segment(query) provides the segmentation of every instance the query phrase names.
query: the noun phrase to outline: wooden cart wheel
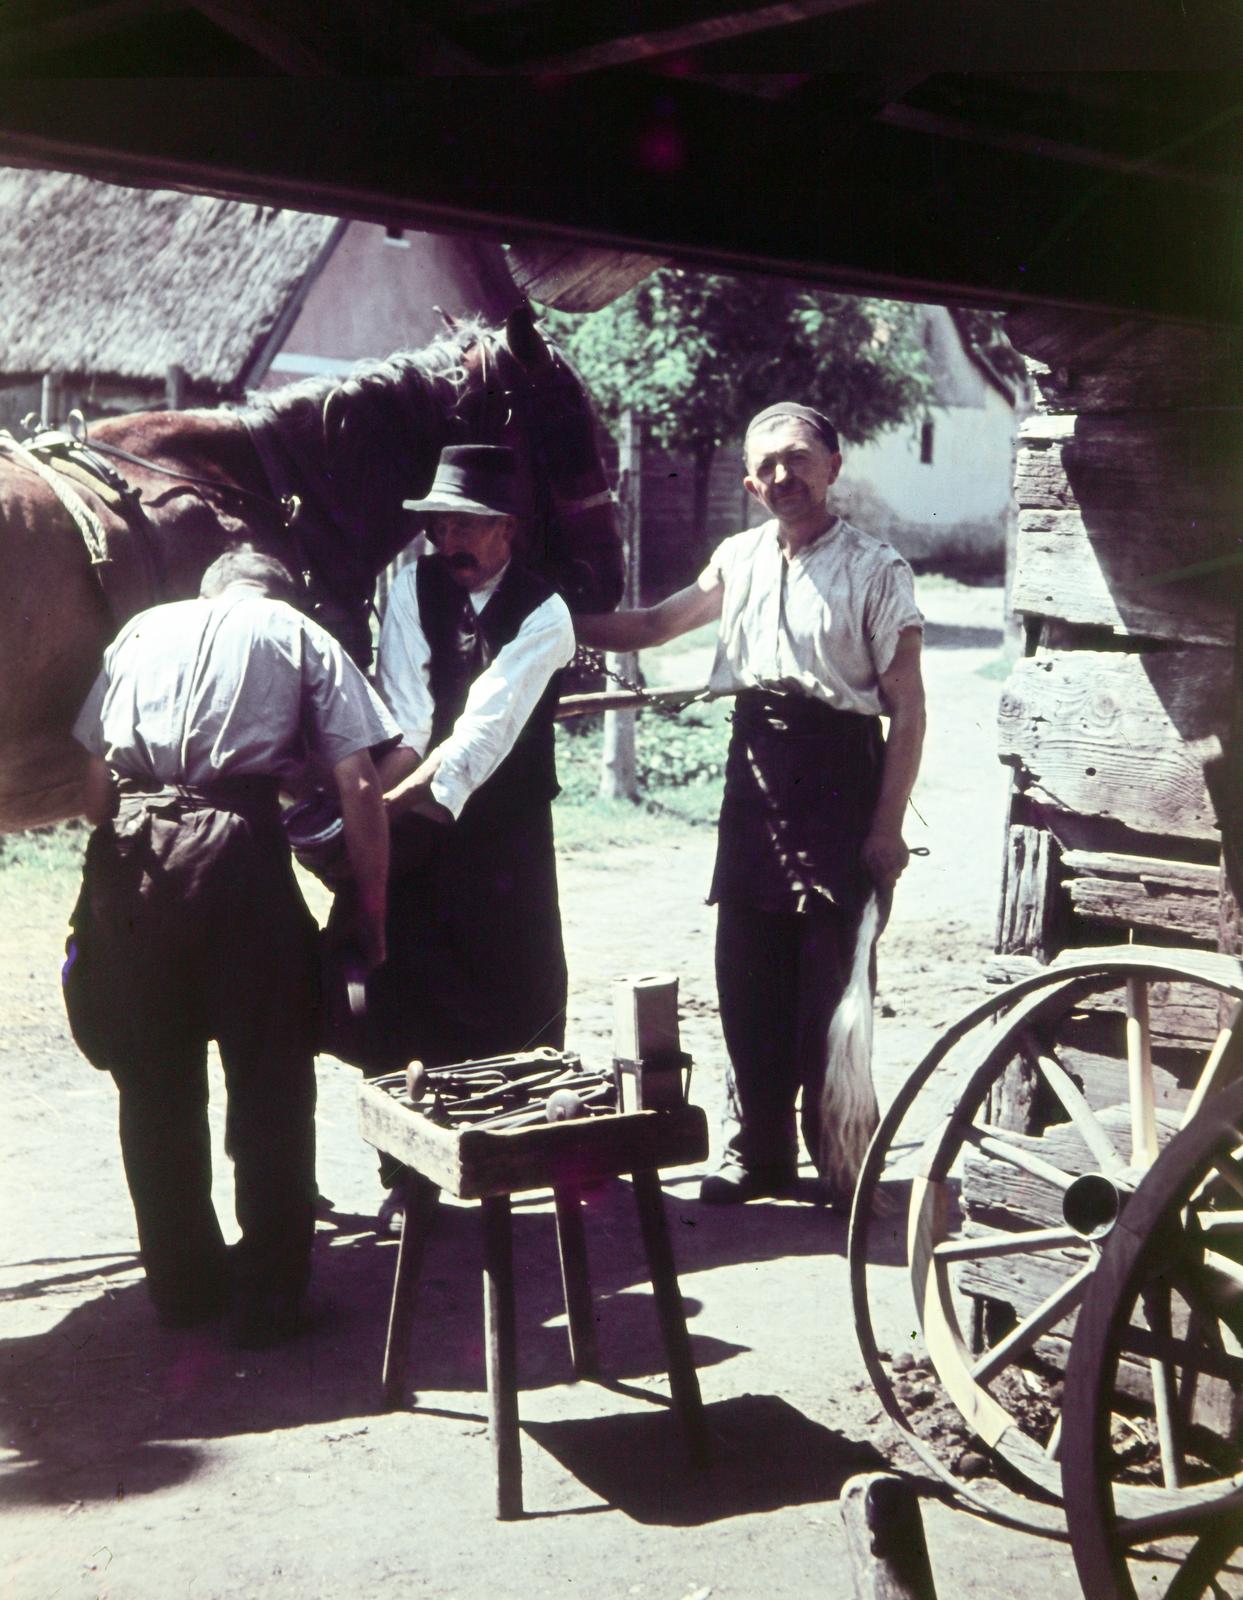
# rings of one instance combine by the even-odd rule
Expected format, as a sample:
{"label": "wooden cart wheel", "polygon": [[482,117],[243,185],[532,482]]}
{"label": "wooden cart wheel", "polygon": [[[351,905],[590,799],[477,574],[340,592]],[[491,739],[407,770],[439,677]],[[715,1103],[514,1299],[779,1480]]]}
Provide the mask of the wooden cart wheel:
{"label": "wooden cart wheel", "polygon": [[[869,1374],[889,1414],[915,1434],[877,1346],[867,1283],[879,1192],[936,1086],[936,1074],[951,1053],[960,1063],[958,1076],[938,1091],[950,1107],[921,1144],[906,1219],[907,1249],[917,1318],[934,1372],[977,1440],[1024,1481],[1057,1498],[1060,1492],[1058,1404],[1066,1342],[1073,1319],[1119,1210],[1180,1120],[1227,1076],[1228,1025],[1208,1051],[1172,1042],[1165,1020],[1171,997],[1216,1023],[1218,996],[1243,997],[1243,963],[1214,953],[1125,946],[1080,951],[983,1003],[950,1029],[900,1091],[873,1140],[856,1193],[849,1248],[857,1330]],[[1103,1028],[1118,1034],[1118,1063],[1081,1047]],[[1035,1131],[1016,1131],[1012,1114],[1016,1091]],[[1149,991],[1159,1000],[1155,1029]],[[1013,1307],[1008,1324],[995,1312]]]}
{"label": "wooden cart wheel", "polygon": [[1243,1570],[1234,1555],[1243,1540],[1243,1087],[1243,1037],[1232,1041],[1225,1064],[1236,1080],[1206,1101],[1192,1121],[1165,1149],[1127,1203],[1108,1241],[1082,1306],[1066,1372],[1063,1480],[1068,1524],[1082,1588],[1096,1600],[1135,1600],[1138,1593],[1182,1600],[1205,1596],[1243,1596]]}

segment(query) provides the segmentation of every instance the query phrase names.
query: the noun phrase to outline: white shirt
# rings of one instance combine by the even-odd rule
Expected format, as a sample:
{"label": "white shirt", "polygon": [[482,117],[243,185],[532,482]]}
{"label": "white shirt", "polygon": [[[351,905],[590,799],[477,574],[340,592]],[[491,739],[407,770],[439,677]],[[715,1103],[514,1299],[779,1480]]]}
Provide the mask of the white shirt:
{"label": "white shirt", "polygon": [[[431,795],[457,818],[470,795],[495,771],[512,747],[555,672],[573,660],[575,640],[569,611],[561,597],[555,594],[527,615],[515,636],[471,684],[462,713],[440,746],[441,762],[431,784]],[[432,729],[434,706],[430,684],[430,647],[420,619],[415,578],[417,562],[403,567],[392,585],[380,634],[376,679],[381,694],[401,727],[406,744],[425,756]],[[507,569],[503,569],[491,582],[468,594],[477,615],[488,602]]]}
{"label": "white shirt", "polygon": [[870,715],[883,713],[878,680],[891,664],[901,631],[922,626],[909,565],[894,548],[839,519],[819,537],[787,560],[780,546],[775,519],[725,540],[714,553],[703,576],[724,587],[716,653],[708,690],[716,696],[746,689],[800,692],[846,711]]}
{"label": "white shirt", "polygon": [[132,617],[105,652],[103,667],[74,725],[75,738],[123,777],[204,785],[222,777],[271,776],[296,789],[314,757],[330,768],[359,751],[399,739],[399,731],[382,702],[334,638],[292,606],[240,584],[215,597],[163,603]]}

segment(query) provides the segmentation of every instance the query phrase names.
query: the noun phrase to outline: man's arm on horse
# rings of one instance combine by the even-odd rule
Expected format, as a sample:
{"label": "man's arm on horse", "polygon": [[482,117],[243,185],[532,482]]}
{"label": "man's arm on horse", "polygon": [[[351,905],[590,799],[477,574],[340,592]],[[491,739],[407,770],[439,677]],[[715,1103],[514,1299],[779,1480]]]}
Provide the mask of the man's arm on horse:
{"label": "man's arm on horse", "polygon": [[605,613],[579,615],[574,618],[576,635],[580,642],[594,648],[617,652],[643,649],[661,644],[720,618],[724,589],[715,569],[708,569],[698,580],[653,606]]}

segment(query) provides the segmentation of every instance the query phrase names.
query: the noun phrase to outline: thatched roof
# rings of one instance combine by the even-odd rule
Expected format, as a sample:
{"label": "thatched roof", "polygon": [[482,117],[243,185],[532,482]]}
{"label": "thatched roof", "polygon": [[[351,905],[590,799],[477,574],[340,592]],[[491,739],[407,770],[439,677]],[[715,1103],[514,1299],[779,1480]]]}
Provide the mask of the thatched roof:
{"label": "thatched roof", "polygon": [[193,386],[223,392],[236,391],[340,226],[334,219],[169,191],[129,189],[66,174],[0,168],[0,374],[40,374],[53,368],[75,375],[162,382],[169,364],[180,364]]}

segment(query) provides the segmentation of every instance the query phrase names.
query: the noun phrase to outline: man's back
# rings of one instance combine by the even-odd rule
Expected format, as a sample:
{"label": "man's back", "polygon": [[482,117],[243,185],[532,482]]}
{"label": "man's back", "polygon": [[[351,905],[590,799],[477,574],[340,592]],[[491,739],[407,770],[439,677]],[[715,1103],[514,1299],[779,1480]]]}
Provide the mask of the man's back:
{"label": "man's back", "polygon": [[145,781],[202,785],[224,778],[267,776],[294,785],[310,752],[318,754],[327,766],[359,746],[356,715],[347,717],[347,701],[358,699],[357,686],[343,682],[350,669],[334,640],[289,605],[251,589],[234,587],[219,596],[162,604],[132,618],[105,654],[103,671],[79,718],[79,730],[93,726],[90,747],[120,776]]}

